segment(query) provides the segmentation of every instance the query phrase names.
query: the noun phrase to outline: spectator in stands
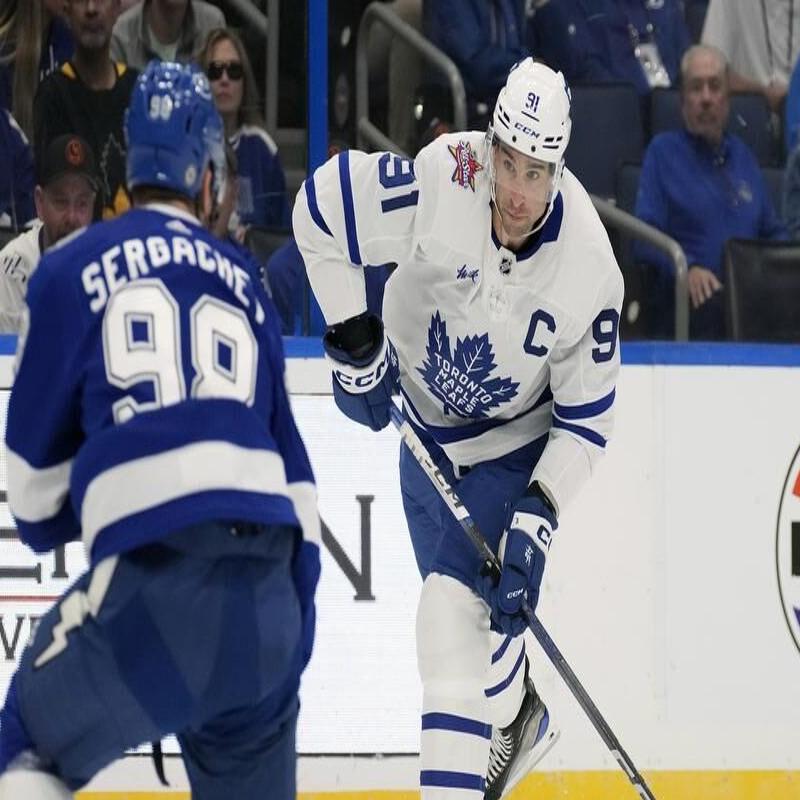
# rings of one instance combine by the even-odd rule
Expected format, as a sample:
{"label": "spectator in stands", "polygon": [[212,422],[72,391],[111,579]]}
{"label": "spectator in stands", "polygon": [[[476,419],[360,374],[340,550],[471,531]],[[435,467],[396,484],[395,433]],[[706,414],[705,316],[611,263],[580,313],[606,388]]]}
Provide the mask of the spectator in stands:
{"label": "spectator in stands", "polygon": [[529,45],[533,52],[554,68],[561,70],[570,83],[600,82],[625,82],[633,84],[641,95],[647,95],[654,87],[669,87],[677,82],[680,72],[680,59],[689,45],[689,37],[680,3],[675,0],[545,0],[540,2],[529,24]]}
{"label": "spectator in stands", "polygon": [[220,239],[230,239],[232,243],[240,243],[236,236],[236,223],[237,217],[235,212],[238,195],[238,161],[233,147],[226,141],[225,152],[226,174],[224,194],[216,209],[215,215],[210,222],[210,231]]}
{"label": "spectator in stands", "polygon": [[800,141],[800,59],[798,59],[792,72],[785,104],[784,138],[785,152],[787,159],[795,149]]}
{"label": "spectator in stands", "polygon": [[784,181],[783,212],[791,239],[800,240],[800,147],[796,146],[790,155],[787,163]]}
{"label": "spectator in stands", "polygon": [[120,15],[113,30],[111,50],[111,57],[141,71],[150,60],[177,61],[183,63],[196,60],[210,31],[224,27],[226,23],[222,10],[203,0],[144,0]]}
{"label": "spectator in stands", "polygon": [[[256,259],[265,266],[263,279],[279,314],[282,335],[303,335],[322,336],[327,328],[323,314],[309,287],[304,263],[294,237],[287,231],[286,241],[266,256],[256,253]],[[385,284],[394,269],[394,263],[364,269],[368,310],[380,316]],[[339,139],[331,139],[327,151],[328,158],[332,158],[348,148],[347,143]]]}
{"label": "spectator in stands", "polygon": [[110,58],[111,32],[117,17],[120,0],[64,0],[65,12],[75,40],[75,56],[41,83],[34,102],[34,144],[37,161],[41,159],[49,143],[60,134],[77,133],[87,141],[100,168],[100,190],[97,214],[105,219],[118,215],[129,208],[130,202],[126,186],[126,146],[123,129],[124,116],[138,72]]}
{"label": "spectator in stands", "polygon": [[[658,134],[647,148],[638,190],[636,216],[676,239],[685,252],[689,266],[688,281],[691,304],[690,334],[693,339],[721,339],[725,336],[722,273],[722,256],[725,242],[732,237],[775,239],[786,238],[786,230],[777,216],[755,156],[739,138],[726,132],[729,109],[729,86],[727,65],[723,53],[712,47],[697,44],[688,50],[682,60],[682,109],[685,129]],[[644,280],[648,297],[647,314],[651,335],[666,339],[674,336],[674,280],[671,263],[663,254],[639,243],[634,250],[637,261],[645,265]]]}
{"label": "spectator in stands", "polygon": [[35,201],[38,218],[31,228],[8,243],[0,252],[0,333],[19,333],[29,278],[38,265],[41,255],[46,249],[74,231],[91,223],[98,183],[94,159],[88,144],[78,136],[68,134],[54,139],[47,148],[39,165],[38,183],[35,190]]}
{"label": "spectator in stands", "polygon": [[722,51],[730,64],[730,86],[732,92],[758,92],[764,95],[773,111],[779,111],[787,92],[789,79],[800,50],[800,0],[710,0],[703,29],[702,42],[716,47]]}
{"label": "spectator in stands", "polygon": [[34,217],[34,160],[27,138],[8,111],[0,108],[0,226],[18,229]]}
{"label": "spectator in stands", "polygon": [[468,124],[471,129],[481,130],[486,128],[498,93],[504,84],[509,70],[516,62],[530,55],[525,44],[525,0],[425,0],[423,7],[423,33],[455,62],[464,80],[468,106]]}
{"label": "spectator in stands", "polygon": [[62,0],[7,0],[0,21],[0,107],[11,111],[18,124],[30,141],[33,136],[33,98],[40,81],[73,55],[74,48],[73,37],[65,20],[61,15],[63,4]]}
{"label": "spectator in stands", "polygon": [[[280,315],[282,335],[323,335],[327,328],[325,320],[318,305],[308,289],[305,266],[301,254],[293,237],[289,237],[286,242],[272,253],[266,264],[266,276],[272,299]],[[394,263],[364,269],[368,311],[380,316],[382,305],[385,285],[395,267]],[[304,304],[309,302],[308,323],[308,330],[303,330]]]}
{"label": "spectator in stands", "polygon": [[208,76],[216,104],[224,123],[226,138],[234,148],[238,164],[238,198],[235,221],[240,241],[248,225],[289,227],[290,221],[285,177],[275,143],[266,131],[260,113],[254,77],[250,63],[241,40],[232,30],[223,28],[212,31],[205,44],[201,57],[202,66]]}

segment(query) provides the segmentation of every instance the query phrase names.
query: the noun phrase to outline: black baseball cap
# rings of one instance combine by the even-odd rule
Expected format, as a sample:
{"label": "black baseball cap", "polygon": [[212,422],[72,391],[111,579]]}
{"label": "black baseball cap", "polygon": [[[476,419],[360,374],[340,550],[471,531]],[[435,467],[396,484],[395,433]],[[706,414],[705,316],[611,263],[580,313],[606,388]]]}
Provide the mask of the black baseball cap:
{"label": "black baseball cap", "polygon": [[66,134],[57,137],[50,142],[44,152],[42,160],[39,166],[38,183],[42,186],[46,186],[63,175],[69,173],[82,175],[88,179],[93,189],[97,191],[99,187],[99,182],[94,155],[88,143],[81,137],[75,134]]}

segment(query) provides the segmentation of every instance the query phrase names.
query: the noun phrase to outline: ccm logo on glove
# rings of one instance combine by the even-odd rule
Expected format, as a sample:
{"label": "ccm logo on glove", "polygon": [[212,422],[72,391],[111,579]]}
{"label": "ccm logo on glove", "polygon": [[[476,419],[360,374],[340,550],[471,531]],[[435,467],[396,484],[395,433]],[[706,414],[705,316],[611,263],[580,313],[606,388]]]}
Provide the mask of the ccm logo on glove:
{"label": "ccm logo on glove", "polygon": [[397,358],[395,348],[389,343],[385,349],[384,358],[376,365],[371,365],[371,369],[356,373],[352,370],[346,371],[337,367],[333,371],[334,375],[344,389],[353,393],[358,394],[369,391],[382,380],[388,369],[397,369]]}

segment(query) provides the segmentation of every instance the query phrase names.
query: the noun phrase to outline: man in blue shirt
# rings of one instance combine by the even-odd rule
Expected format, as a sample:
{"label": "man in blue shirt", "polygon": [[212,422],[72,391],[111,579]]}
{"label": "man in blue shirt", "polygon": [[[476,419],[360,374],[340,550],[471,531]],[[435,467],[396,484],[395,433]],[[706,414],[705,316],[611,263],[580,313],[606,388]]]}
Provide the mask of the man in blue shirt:
{"label": "man in blue shirt", "polygon": [[[690,336],[694,339],[722,339],[725,334],[723,290],[723,249],[726,241],[732,237],[786,239],[786,228],[777,216],[755,157],[742,140],[725,131],[729,114],[729,91],[727,63],[722,53],[714,47],[698,44],[687,51],[681,63],[683,129],[665,132],[655,137],[647,149],[640,180],[635,215],[676,239],[685,252],[689,268],[688,280],[691,305]],[[634,251],[638,261],[646,265],[644,276],[648,292],[648,321],[651,335],[668,339],[674,335],[674,278],[671,264],[664,254],[640,243]]]}
{"label": "man in blue shirt", "polygon": [[[467,95],[469,123],[471,129],[485,128],[499,91],[505,83],[510,67],[530,54],[524,42],[525,4],[520,0],[427,0],[423,5],[423,33],[455,62],[464,80]],[[438,75],[431,75],[433,81],[439,80]]]}
{"label": "man in blue shirt", "polygon": [[784,180],[783,211],[789,233],[792,239],[800,240],[800,146],[790,154],[787,163]]}
{"label": "man in blue shirt", "polygon": [[532,51],[554,68],[561,70],[570,83],[589,82],[625,82],[633,84],[641,95],[647,95],[656,86],[668,87],[675,84],[678,78],[681,56],[689,45],[689,38],[679,0],[578,0],[545,0],[537,9],[530,23],[528,43]]}
{"label": "man in blue shirt", "polygon": [[34,197],[35,175],[33,153],[25,135],[9,112],[0,108],[0,226],[18,229],[35,217]]}

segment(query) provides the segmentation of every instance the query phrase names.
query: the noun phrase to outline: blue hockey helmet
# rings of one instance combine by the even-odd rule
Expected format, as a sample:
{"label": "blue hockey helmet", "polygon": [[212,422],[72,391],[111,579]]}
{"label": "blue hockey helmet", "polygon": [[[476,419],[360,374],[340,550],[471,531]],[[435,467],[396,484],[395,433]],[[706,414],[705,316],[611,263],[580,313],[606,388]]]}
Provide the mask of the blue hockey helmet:
{"label": "blue hockey helmet", "polygon": [[127,144],[127,182],[129,189],[141,186],[163,187],[194,199],[200,191],[204,172],[210,163],[213,173],[213,190],[215,198],[219,203],[224,192],[226,170],[223,123],[215,105],[207,77],[195,66],[169,62],[151,61],[137,79],[125,118],[125,132]]}

